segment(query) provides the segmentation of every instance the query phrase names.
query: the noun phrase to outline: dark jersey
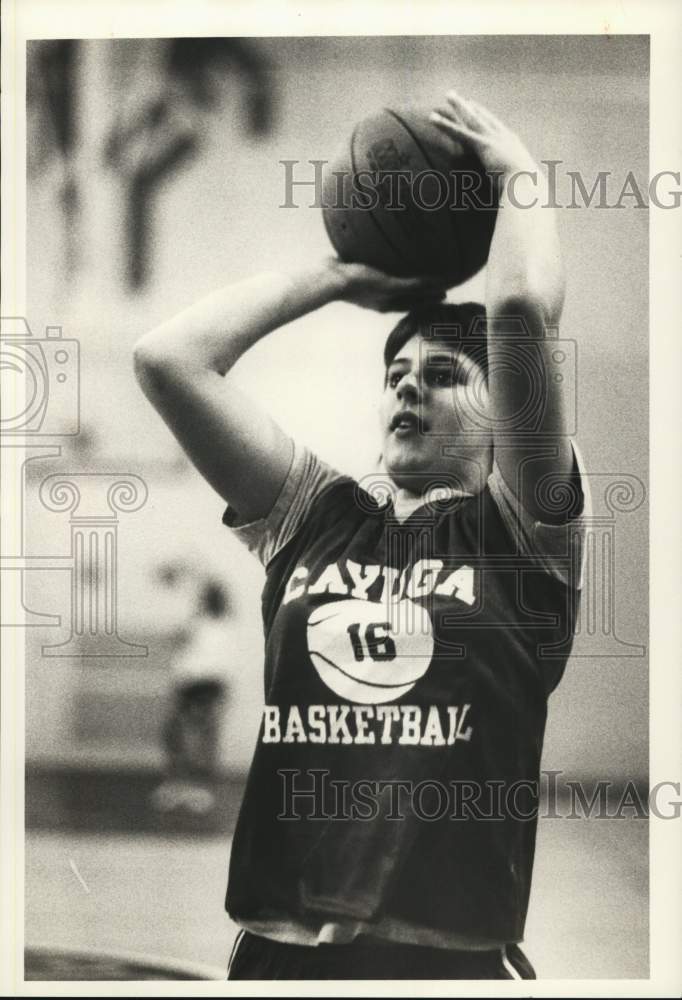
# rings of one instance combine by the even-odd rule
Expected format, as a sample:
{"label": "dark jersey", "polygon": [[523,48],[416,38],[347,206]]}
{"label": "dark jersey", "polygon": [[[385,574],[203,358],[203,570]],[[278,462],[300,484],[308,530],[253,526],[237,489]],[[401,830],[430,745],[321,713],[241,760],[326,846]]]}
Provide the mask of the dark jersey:
{"label": "dark jersey", "polygon": [[391,502],[379,504],[350,477],[323,476],[278,543],[260,551],[267,565],[262,607],[265,636],[265,708],[232,849],[227,907],[235,921],[259,933],[294,941],[341,940],[360,932],[436,945],[480,947],[522,939],[530,887],[536,828],[536,796],[548,696],[563,673],[578,609],[573,539],[581,535],[578,521],[560,532],[564,551],[533,552],[528,522],[509,515],[509,496],[497,469],[480,495],[447,497],[439,503],[419,506],[400,521]]}

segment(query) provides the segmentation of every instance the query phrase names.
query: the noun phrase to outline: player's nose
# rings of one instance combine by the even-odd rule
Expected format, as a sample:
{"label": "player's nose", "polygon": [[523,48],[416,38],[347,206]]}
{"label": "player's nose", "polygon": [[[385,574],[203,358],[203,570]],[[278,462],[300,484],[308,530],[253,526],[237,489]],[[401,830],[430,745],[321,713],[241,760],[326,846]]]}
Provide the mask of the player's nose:
{"label": "player's nose", "polygon": [[407,372],[400,381],[397,390],[397,398],[403,402],[417,402],[421,397],[421,388],[420,383],[414,372]]}

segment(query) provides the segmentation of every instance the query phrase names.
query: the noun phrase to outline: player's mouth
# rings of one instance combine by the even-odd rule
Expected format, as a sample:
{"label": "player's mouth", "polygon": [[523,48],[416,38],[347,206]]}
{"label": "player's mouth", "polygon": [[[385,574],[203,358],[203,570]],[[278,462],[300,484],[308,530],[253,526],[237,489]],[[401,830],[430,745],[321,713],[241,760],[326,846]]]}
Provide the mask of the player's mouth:
{"label": "player's mouth", "polygon": [[423,419],[420,421],[419,415],[413,411],[409,410],[403,410],[395,414],[391,420],[390,425],[390,431],[398,437],[405,437],[422,432],[428,432],[428,425]]}

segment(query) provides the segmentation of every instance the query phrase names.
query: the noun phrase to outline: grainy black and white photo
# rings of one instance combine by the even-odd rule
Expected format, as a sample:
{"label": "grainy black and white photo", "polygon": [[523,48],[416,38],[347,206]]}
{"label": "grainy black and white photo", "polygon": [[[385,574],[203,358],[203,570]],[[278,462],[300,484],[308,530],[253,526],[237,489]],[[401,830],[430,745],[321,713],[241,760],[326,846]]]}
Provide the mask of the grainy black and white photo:
{"label": "grainy black and white photo", "polygon": [[276,996],[277,981],[332,982],[423,992],[436,982],[463,997],[473,981],[495,996],[493,980],[525,980],[523,995],[538,995],[544,980],[629,981],[630,995],[645,995],[650,977],[650,829],[680,820],[679,768],[650,781],[649,565],[650,441],[650,221],[680,210],[680,163],[650,161],[652,38],[644,31],[458,32],[454,16],[435,33],[314,32],[292,23],[289,35],[230,30],[221,32],[157,29],[28,37],[19,60],[25,67],[25,298],[4,297],[2,314],[3,640],[23,642],[21,743],[23,906],[23,966],[14,967],[14,989],[56,994],[66,981],[140,982],[217,981],[223,995],[237,995],[247,979]]}

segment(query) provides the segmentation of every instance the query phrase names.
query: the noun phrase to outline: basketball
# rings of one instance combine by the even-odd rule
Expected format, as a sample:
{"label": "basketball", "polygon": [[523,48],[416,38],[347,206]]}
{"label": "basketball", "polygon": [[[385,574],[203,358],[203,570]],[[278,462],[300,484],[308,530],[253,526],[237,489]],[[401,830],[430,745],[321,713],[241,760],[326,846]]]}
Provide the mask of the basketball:
{"label": "basketball", "polygon": [[407,599],[391,604],[348,599],[325,604],[313,610],[308,620],[307,637],[309,656],[321,680],[340,697],[352,702],[375,704],[391,701],[407,693],[426,672],[431,662],[434,648],[432,625],[428,611],[421,605]]}
{"label": "basketball", "polygon": [[496,215],[496,193],[492,179],[486,174],[477,156],[469,149],[444,135],[429,119],[427,111],[385,109],[359,122],[340,155],[326,167],[323,180],[323,217],[327,233],[338,256],[342,261],[363,263],[399,277],[432,276],[441,279],[446,287],[459,285],[474,275],[487,261]]}

